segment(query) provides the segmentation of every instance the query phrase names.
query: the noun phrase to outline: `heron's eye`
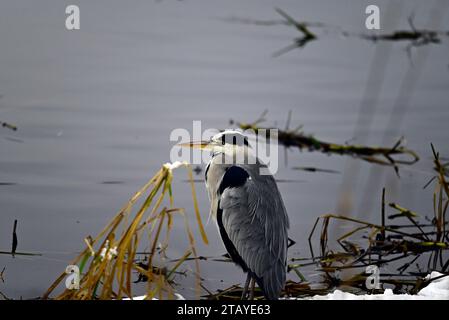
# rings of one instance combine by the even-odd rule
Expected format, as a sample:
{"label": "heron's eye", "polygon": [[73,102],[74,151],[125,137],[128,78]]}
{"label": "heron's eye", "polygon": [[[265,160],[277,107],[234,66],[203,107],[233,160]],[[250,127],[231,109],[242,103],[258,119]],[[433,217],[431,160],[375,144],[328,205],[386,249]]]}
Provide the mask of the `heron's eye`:
{"label": "heron's eye", "polygon": [[222,135],[220,141],[222,145],[225,145],[227,143],[237,146],[237,145],[240,146],[246,145],[244,146],[249,146],[247,138],[235,135]]}

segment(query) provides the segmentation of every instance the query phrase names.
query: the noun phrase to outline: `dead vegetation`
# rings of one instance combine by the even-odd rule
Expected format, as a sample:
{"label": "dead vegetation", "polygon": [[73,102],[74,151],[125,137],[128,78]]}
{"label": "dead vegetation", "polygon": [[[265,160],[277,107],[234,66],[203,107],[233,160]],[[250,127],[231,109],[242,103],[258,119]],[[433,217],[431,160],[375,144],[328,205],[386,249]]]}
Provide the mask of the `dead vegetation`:
{"label": "dead vegetation", "polygon": [[13,125],[13,124],[6,122],[4,122],[0,121],[0,126],[4,128],[9,129],[13,131],[17,131],[17,126]]}
{"label": "dead vegetation", "polygon": [[[397,174],[399,174],[399,165],[411,165],[419,161],[419,157],[415,151],[406,148],[403,144],[403,138],[399,139],[392,147],[383,147],[345,144],[333,143],[321,140],[309,134],[304,133],[301,125],[294,129],[289,129],[291,112],[287,121],[287,125],[285,129],[276,128],[278,143],[288,148],[295,147],[301,150],[316,151],[328,154],[345,155],[360,159],[372,163],[393,167]],[[261,130],[265,130],[268,134],[271,128],[260,126],[266,119],[267,110],[257,120],[251,123],[237,122],[231,120],[231,124],[236,124],[241,130],[250,130],[256,134]]]}
{"label": "dead vegetation", "polygon": [[[306,22],[295,19],[280,8],[275,8],[276,11],[284,20],[262,20],[243,18],[237,18],[227,19],[227,21],[237,23],[252,24],[262,26],[285,25],[294,27],[299,32],[301,36],[293,40],[293,43],[279,50],[272,54],[273,57],[278,57],[292,50],[304,48],[308,44],[321,38],[324,34],[336,36],[343,38],[361,39],[371,41],[375,43],[387,41],[390,42],[403,42],[407,44],[406,49],[410,59],[411,48],[434,44],[440,44],[444,38],[449,36],[449,31],[443,31],[420,29],[416,28],[413,21],[414,17],[412,14],[408,19],[410,29],[402,30],[394,30],[390,32],[380,33],[360,33],[347,31],[337,26],[330,26],[320,22]],[[311,28],[324,30],[324,32],[316,32],[311,30]]]}
{"label": "dead vegetation", "polygon": [[[79,266],[80,275],[79,290],[64,289],[61,293],[51,296],[67,275],[64,271],[49,288],[42,298],[85,300],[90,299],[120,299],[133,297],[134,271],[145,278],[147,286],[146,291],[146,299],[160,298],[173,299],[175,293],[172,284],[173,278],[181,266],[189,256],[197,257],[194,236],[190,227],[186,211],[182,208],[175,207],[172,189],[173,170],[181,165],[188,168],[189,176],[192,180],[192,172],[189,165],[181,163],[164,165],[154,177],[136,193],[101,232],[94,238],[89,236],[85,238],[85,246],[81,253],[69,264]],[[168,248],[173,221],[178,218],[184,219],[187,248],[183,256],[176,262],[169,262],[165,265],[161,265],[162,258],[156,262],[158,256],[164,256]],[[199,213],[194,186],[192,182],[191,187],[194,209],[202,240],[208,242]],[[141,246],[149,247],[146,264],[139,262],[136,256]],[[199,264],[196,259],[195,268],[195,273],[197,280],[196,290],[199,297]],[[133,210],[139,201],[143,201],[137,210]]]}
{"label": "dead vegetation", "polygon": [[[381,215],[380,223],[375,223],[359,220],[349,217],[330,214],[319,217],[316,222],[309,237],[309,242],[312,260],[318,262],[320,269],[323,273],[323,283],[329,289],[341,286],[347,286],[366,291],[365,285],[366,277],[365,269],[369,265],[396,267],[396,273],[381,274],[381,283],[394,285],[394,291],[398,293],[416,293],[429,283],[422,278],[432,271],[437,271],[443,274],[449,274],[449,258],[447,250],[449,249],[449,235],[447,214],[449,203],[449,187],[447,179],[446,167],[440,162],[439,155],[432,146],[436,174],[435,179],[435,190],[433,194],[433,213],[427,221],[425,215],[420,214],[394,203],[389,203],[388,207],[392,209],[392,213],[386,217],[385,189],[382,194]],[[329,225],[336,220],[343,221],[353,226],[350,230],[337,238],[338,249],[329,247]],[[320,256],[315,256],[312,244],[316,229],[321,221],[321,229],[319,240]],[[338,274],[343,270],[353,270],[353,275],[348,279],[342,280]],[[359,243],[359,239],[364,239],[363,244]]]}

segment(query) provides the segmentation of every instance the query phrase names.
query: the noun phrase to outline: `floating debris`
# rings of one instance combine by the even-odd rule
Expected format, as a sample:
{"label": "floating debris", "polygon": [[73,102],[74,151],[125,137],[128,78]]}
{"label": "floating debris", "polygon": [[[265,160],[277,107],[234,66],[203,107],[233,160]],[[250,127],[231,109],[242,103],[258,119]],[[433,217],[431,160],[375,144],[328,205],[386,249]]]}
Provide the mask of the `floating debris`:
{"label": "floating debris", "polygon": [[400,30],[389,33],[381,34],[361,34],[360,37],[367,40],[376,41],[405,41],[410,42],[410,45],[415,47],[430,44],[437,44],[441,43],[441,36],[449,36],[449,32],[442,32],[431,30],[420,30],[415,28],[413,21],[413,16],[411,16],[407,19],[411,30]]}
{"label": "floating debris", "polygon": [[[358,145],[342,144],[333,143],[320,140],[311,135],[306,135],[302,130],[302,125],[291,131],[288,127],[284,130],[275,128],[277,130],[279,143],[287,147],[296,147],[301,150],[306,149],[309,151],[317,151],[329,154],[347,155],[372,163],[388,166],[392,166],[398,175],[399,169],[398,165],[411,165],[419,161],[419,156],[413,151],[403,146],[403,138],[399,139],[392,147],[378,147]],[[265,116],[267,112],[266,110],[257,121],[250,123],[229,121],[232,124],[236,124],[241,130],[250,130],[256,134],[262,129],[269,133],[273,128],[261,127],[260,123],[266,121]],[[394,159],[398,156],[408,156],[410,159]]]}
{"label": "floating debris", "polygon": [[277,57],[290,51],[297,48],[303,48],[306,44],[310,42],[318,39],[314,33],[310,31],[307,24],[297,21],[290,16],[282,10],[276,7],[276,12],[280,14],[285,19],[287,23],[294,26],[302,35],[302,37],[295,39],[293,44],[290,45],[273,53],[273,57]]}
{"label": "floating debris", "polygon": [[293,170],[298,170],[310,172],[319,172],[328,173],[339,174],[342,172],[335,170],[330,169],[326,169],[311,167],[292,167]]}
{"label": "floating debris", "polygon": [[280,8],[276,8],[275,11],[282,16],[285,20],[261,20],[245,18],[236,18],[236,17],[225,19],[225,21],[237,23],[250,24],[262,26],[269,26],[282,25],[293,26],[301,33],[301,37],[294,39],[294,42],[288,46],[273,53],[272,57],[278,57],[292,50],[297,49],[304,48],[308,43],[319,39],[318,35],[310,30],[310,28],[319,28],[324,29],[325,33],[335,35],[346,38],[357,38],[374,42],[390,41],[391,42],[407,42],[408,44],[406,48],[410,58],[410,48],[433,44],[441,44],[443,37],[449,37],[449,31],[442,31],[421,29],[417,29],[414,25],[412,15],[407,19],[410,26],[410,30],[398,30],[387,33],[368,34],[362,33],[350,32],[336,26],[332,26],[319,22],[311,22],[299,21],[293,18]]}
{"label": "floating debris", "polygon": [[17,126],[14,125],[9,123],[0,121],[0,125],[5,128],[9,129],[13,131],[17,131],[18,127],[17,129]]}

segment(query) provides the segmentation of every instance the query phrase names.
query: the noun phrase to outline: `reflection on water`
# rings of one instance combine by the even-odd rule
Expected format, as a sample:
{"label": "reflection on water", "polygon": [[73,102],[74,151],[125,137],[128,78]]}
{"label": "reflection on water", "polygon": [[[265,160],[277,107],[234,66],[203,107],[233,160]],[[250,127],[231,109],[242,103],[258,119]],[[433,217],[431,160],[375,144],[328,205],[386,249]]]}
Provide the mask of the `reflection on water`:
{"label": "reflection on water", "polygon": [[[431,190],[422,191],[422,187],[431,175],[430,141],[434,143],[443,155],[449,155],[447,123],[449,116],[447,97],[449,86],[447,43],[417,48],[414,57],[425,49],[426,59],[418,69],[410,63],[403,44],[381,44],[329,35],[276,58],[270,56],[299,36],[296,29],[282,24],[265,25],[234,23],[232,17],[265,21],[280,19],[273,7],[280,7],[294,17],[336,26],[362,33],[364,5],[354,0],[349,8],[330,1],[193,1],[141,1],[129,6],[120,1],[79,1],[81,12],[81,31],[69,32],[64,29],[64,5],[56,1],[16,1],[0,3],[0,39],[2,43],[0,86],[0,120],[17,125],[16,132],[0,127],[0,250],[10,250],[13,221],[17,219],[18,251],[43,253],[42,257],[0,255],[0,268],[6,266],[1,291],[12,297],[38,297],[78,251],[86,234],[96,234],[137,189],[169,158],[171,129],[192,128],[192,120],[201,120],[204,128],[226,128],[230,118],[248,122],[255,120],[264,109],[269,110],[268,122],[284,127],[289,109],[293,111],[292,127],[303,123],[305,130],[326,141],[362,143],[354,134],[361,102],[371,70],[385,69],[382,85],[372,87],[379,92],[374,109],[366,109],[372,125],[355,130],[363,136],[363,143],[393,145],[399,136],[406,136],[408,147],[420,153],[422,159],[416,166],[402,170],[400,181],[391,168],[376,167],[375,175],[383,177],[369,189],[371,164],[359,162],[357,178],[353,186],[351,210],[355,214],[363,207],[363,215],[377,220],[381,187],[387,186],[389,197],[419,212],[431,212]],[[291,248],[291,255],[308,255],[307,236],[318,214],[335,211],[342,189],[343,175],[291,168],[320,168],[341,172],[351,179],[345,158],[292,150],[287,150],[288,166],[284,167],[284,152],[280,153],[280,169],[276,178],[290,183],[278,183],[291,219],[291,238],[298,242]],[[220,262],[201,263],[206,288],[214,289],[243,281],[245,276],[232,265]],[[395,21],[397,27],[408,29],[407,16],[415,10],[415,26],[425,26],[431,9],[418,5],[418,1],[404,1]],[[226,252],[211,221],[206,228],[211,242],[206,248],[199,243],[198,253],[207,257]],[[174,191],[178,206],[191,207],[186,176],[180,172]],[[417,76],[406,100],[398,102],[399,85],[406,76]],[[204,219],[208,216],[208,201],[202,183],[197,183],[197,190]],[[386,137],[392,110],[399,110],[401,123]],[[388,58],[370,66],[381,45],[389,51]],[[188,296],[192,294],[193,281],[181,277],[179,281]],[[173,240],[173,257],[180,256],[184,239]],[[374,199],[368,211],[360,199]],[[441,29],[449,29],[444,19]]]}

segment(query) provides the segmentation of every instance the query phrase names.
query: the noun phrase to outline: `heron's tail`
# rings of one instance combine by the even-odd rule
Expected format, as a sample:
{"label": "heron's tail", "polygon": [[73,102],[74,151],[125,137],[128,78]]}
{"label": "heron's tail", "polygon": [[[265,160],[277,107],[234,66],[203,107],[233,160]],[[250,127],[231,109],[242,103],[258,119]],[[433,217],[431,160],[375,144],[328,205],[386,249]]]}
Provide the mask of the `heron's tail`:
{"label": "heron's tail", "polygon": [[286,265],[279,260],[269,269],[265,271],[261,277],[255,276],[256,281],[258,285],[262,290],[265,297],[269,300],[277,300],[279,297],[283,288],[284,288],[286,280]]}

